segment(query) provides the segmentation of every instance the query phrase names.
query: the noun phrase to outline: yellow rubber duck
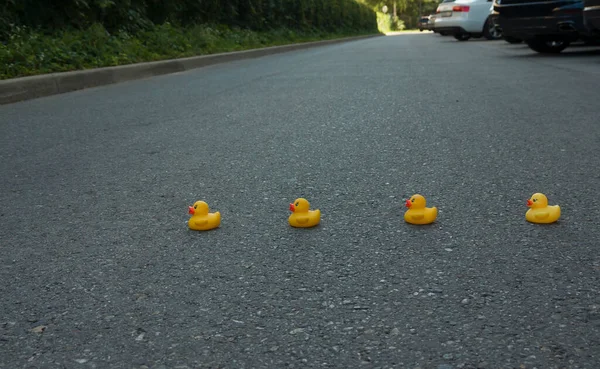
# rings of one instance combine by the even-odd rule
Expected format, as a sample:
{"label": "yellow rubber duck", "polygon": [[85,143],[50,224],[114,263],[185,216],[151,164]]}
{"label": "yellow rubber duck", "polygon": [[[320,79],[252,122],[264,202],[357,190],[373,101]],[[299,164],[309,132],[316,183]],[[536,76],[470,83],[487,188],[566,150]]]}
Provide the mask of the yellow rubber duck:
{"label": "yellow rubber duck", "polygon": [[544,224],[556,222],[559,218],[561,214],[561,208],[557,205],[549,206],[547,197],[541,193],[535,193],[527,201],[527,206],[531,208],[526,212],[526,220],[533,223],[542,223]]}
{"label": "yellow rubber duck", "polygon": [[196,201],[193,206],[189,206],[189,213],[193,216],[189,219],[188,224],[189,228],[193,230],[202,231],[210,230],[219,227],[221,221],[221,217],[220,212],[209,213],[209,207],[207,203],[203,201]]}
{"label": "yellow rubber duck", "polygon": [[409,223],[418,225],[429,224],[435,221],[437,217],[438,212],[436,207],[428,208],[426,206],[426,200],[423,196],[419,194],[415,194],[409,199],[407,199],[405,204],[408,209],[404,216],[405,221]]}
{"label": "yellow rubber duck", "polygon": [[290,225],[294,227],[305,228],[311,227],[315,226],[319,224],[320,220],[321,213],[319,209],[315,210],[310,210],[310,204],[306,199],[302,198],[297,198],[294,203],[290,204],[289,210],[293,212],[288,219]]}

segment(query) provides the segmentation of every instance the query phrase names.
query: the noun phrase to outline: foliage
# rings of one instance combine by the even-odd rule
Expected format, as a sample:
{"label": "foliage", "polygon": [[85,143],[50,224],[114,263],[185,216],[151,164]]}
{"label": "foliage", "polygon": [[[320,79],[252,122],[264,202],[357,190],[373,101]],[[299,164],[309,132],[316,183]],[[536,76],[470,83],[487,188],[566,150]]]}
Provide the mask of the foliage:
{"label": "foliage", "polygon": [[328,38],[333,37],[377,32],[376,14],[371,7],[353,0],[98,0],[0,0],[0,75],[1,79],[51,72],[56,72],[173,58]]}
{"label": "foliage", "polygon": [[406,28],[403,20],[396,16],[397,17],[392,17],[391,22],[391,27],[390,27],[392,31],[401,31],[405,29]]}
{"label": "foliage", "polygon": [[383,33],[387,33],[392,31],[391,26],[391,19],[389,15],[381,12],[377,12],[377,19],[378,27],[379,31]]}
{"label": "foliage", "polygon": [[122,30],[110,34],[101,24],[96,23],[84,30],[65,30],[47,34],[25,27],[15,27],[11,36],[7,43],[0,43],[0,79],[56,72],[60,72],[182,57],[286,44],[292,42],[303,42],[374,33],[370,30],[347,30],[334,32],[323,31],[315,28],[302,30],[287,28],[259,31],[221,25],[195,25],[187,27],[181,27],[166,23],[159,25],[146,26],[144,30],[134,33]]}
{"label": "foliage", "polygon": [[94,24],[100,24],[111,34],[122,31],[134,34],[167,22],[178,26],[187,27],[198,24],[222,24],[257,30],[264,30],[282,28],[305,30],[315,28],[332,32],[339,29],[370,30],[376,31],[376,16],[371,8],[354,0],[181,0],[177,1],[157,0],[3,0],[4,5],[0,5],[0,40],[7,40],[15,29],[23,26],[40,30],[47,33],[68,29],[87,29]]}
{"label": "foliage", "polygon": [[[358,0],[374,10],[378,13],[378,23],[380,32],[388,32],[394,30],[401,30],[405,28],[411,29],[416,28],[418,20],[422,15],[428,15],[434,13],[441,0]],[[396,4],[396,8],[398,20],[397,26],[393,25],[394,21],[393,14],[394,3]],[[383,5],[388,7],[387,15],[393,18],[385,19],[382,11]]]}
{"label": "foliage", "polygon": [[385,14],[378,11],[377,16],[378,28],[380,32],[387,33],[393,31],[400,31],[406,29],[404,20],[400,19],[399,17],[395,17],[389,14]]}

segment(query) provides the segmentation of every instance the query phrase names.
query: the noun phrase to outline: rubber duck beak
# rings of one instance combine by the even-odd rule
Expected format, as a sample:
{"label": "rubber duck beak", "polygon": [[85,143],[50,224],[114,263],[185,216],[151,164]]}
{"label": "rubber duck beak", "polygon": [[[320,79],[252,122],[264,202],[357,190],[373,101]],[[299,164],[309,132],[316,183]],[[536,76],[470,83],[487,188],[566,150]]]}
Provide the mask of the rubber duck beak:
{"label": "rubber duck beak", "polygon": [[411,201],[408,199],[407,199],[405,204],[407,208],[410,208],[412,205]]}
{"label": "rubber duck beak", "polygon": [[289,210],[293,212],[295,212],[295,206],[292,202],[289,207]]}
{"label": "rubber duck beak", "polygon": [[190,214],[194,215],[195,213],[195,211],[193,207],[191,206],[188,207],[189,211],[188,209],[189,214]]}
{"label": "rubber duck beak", "polygon": [[528,199],[527,202],[527,206],[529,207],[533,205],[533,201],[530,199]]}

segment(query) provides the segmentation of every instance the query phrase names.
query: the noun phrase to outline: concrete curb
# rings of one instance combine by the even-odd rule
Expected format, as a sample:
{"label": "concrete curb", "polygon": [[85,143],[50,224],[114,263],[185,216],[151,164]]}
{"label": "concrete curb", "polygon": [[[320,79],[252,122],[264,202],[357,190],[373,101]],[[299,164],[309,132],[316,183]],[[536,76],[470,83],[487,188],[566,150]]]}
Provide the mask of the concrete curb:
{"label": "concrete curb", "polygon": [[291,51],[381,36],[382,34],[370,35],[287,45],[208,55],[185,58],[101,68],[70,72],[56,73],[27,77],[4,80],[0,81],[0,105],[89,88],[183,71],[220,63],[252,58]]}

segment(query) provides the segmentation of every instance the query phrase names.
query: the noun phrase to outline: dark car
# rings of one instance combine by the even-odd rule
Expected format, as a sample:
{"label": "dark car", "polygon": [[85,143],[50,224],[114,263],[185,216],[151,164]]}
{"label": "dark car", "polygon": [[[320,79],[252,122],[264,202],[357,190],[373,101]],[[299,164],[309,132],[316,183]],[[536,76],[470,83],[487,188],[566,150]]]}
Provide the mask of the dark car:
{"label": "dark car", "polygon": [[[497,21],[498,13],[494,11],[493,10],[489,17],[491,23],[492,22],[493,23],[497,31],[501,33],[501,29]],[[504,35],[503,35],[502,34],[502,39],[511,44],[518,44],[524,41],[518,38]]]}
{"label": "dark car", "polygon": [[600,37],[600,0],[585,0],[584,5],[584,23],[587,29],[592,37]]}
{"label": "dark car", "polygon": [[584,24],[583,14],[584,0],[552,0],[548,1],[530,0],[494,0],[494,14],[495,22],[501,30],[505,38],[525,41],[532,50],[541,53],[560,53],[573,42],[586,37],[589,33]]}
{"label": "dark car", "polygon": [[429,22],[429,16],[424,16],[420,18],[418,24],[417,23],[417,28],[422,32],[423,30],[427,30],[431,29]]}

